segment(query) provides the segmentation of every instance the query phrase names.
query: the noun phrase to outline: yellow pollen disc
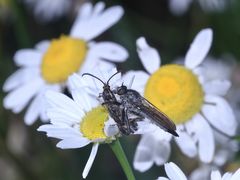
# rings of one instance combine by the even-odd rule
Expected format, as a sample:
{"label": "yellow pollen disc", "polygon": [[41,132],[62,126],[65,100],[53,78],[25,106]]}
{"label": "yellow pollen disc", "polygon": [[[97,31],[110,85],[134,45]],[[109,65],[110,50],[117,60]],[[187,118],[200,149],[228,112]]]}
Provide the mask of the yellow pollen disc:
{"label": "yellow pollen disc", "polygon": [[44,78],[46,82],[51,83],[60,83],[66,81],[69,75],[73,73],[78,71],[83,63],[87,52],[87,46],[86,42],[80,39],[77,39],[62,35],[59,39],[54,39],[51,43],[43,58],[41,69],[43,78]]}
{"label": "yellow pollen disc", "polygon": [[97,107],[92,109],[91,111],[87,112],[80,125],[80,131],[82,132],[83,136],[91,140],[102,139],[103,139],[107,138],[104,132],[104,122],[108,120],[108,113],[104,107],[103,106],[99,106]]}
{"label": "yellow pollen disc", "polygon": [[198,112],[199,112],[201,107],[203,103],[203,98],[204,96],[202,88],[198,80],[196,75],[192,73],[189,69],[179,65],[165,65],[151,75],[146,85],[144,95],[146,99],[147,99],[163,112],[171,119],[177,124],[180,124],[185,122],[194,116]]}

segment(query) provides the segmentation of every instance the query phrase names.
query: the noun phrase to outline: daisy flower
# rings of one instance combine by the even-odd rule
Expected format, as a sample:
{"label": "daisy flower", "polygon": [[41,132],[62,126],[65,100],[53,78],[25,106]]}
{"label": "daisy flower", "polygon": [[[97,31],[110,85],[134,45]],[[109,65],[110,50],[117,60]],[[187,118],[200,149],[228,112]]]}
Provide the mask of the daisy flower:
{"label": "daisy flower", "polygon": [[34,49],[22,49],[17,51],[14,56],[15,64],[21,68],[7,79],[3,87],[4,91],[9,93],[4,100],[4,107],[11,110],[15,113],[22,111],[29,103],[31,101],[24,118],[26,124],[31,125],[40,116],[43,121],[47,119],[45,112],[45,104],[43,96],[44,92],[48,89],[60,92],[66,87],[66,81],[69,75],[75,72],[82,73],[87,72],[91,72],[93,67],[100,66],[113,67],[115,62],[121,62],[127,59],[128,55],[127,51],[121,46],[112,42],[101,42],[97,43],[90,40],[94,38],[105,31],[119,20],[123,14],[123,9],[119,6],[115,6],[104,10],[105,6],[103,2],[99,2],[94,6],[89,3],[84,4],[80,10],[71,30],[69,35],[63,35],[59,38],[51,41],[43,41],[37,44]]}
{"label": "daisy flower", "polygon": [[180,0],[182,1],[176,0],[170,0],[169,3],[169,7],[171,12],[175,15],[181,15],[185,13],[189,8],[191,4],[197,2],[201,7],[204,11],[211,12],[223,11],[229,4],[233,3],[233,0],[229,1],[225,0],[189,0]]}
{"label": "daisy flower", "polygon": [[199,167],[193,170],[189,176],[189,179],[194,180],[198,180],[209,179],[210,175],[212,170],[217,169],[224,166],[229,162],[233,160],[235,155],[236,155],[236,151],[234,147],[227,145],[230,143],[226,143],[226,147],[222,147],[217,149],[213,159],[211,163],[205,164],[207,163],[200,163]]}
{"label": "daisy flower", "polygon": [[138,54],[147,72],[143,71],[131,71],[126,74],[124,78],[127,82],[129,78],[135,76],[135,80],[131,88],[136,90],[163,112],[177,125],[178,138],[174,138],[169,134],[158,128],[153,132],[142,136],[137,148],[134,159],[134,167],[138,170],[143,172],[150,168],[154,163],[160,165],[167,161],[171,152],[170,144],[171,138],[175,141],[183,153],[189,157],[195,157],[198,155],[201,161],[207,163],[212,161],[215,148],[215,143],[213,130],[217,130],[229,136],[235,135],[237,124],[231,108],[226,100],[221,96],[225,95],[230,86],[230,82],[226,80],[222,80],[204,81],[202,71],[201,63],[209,51],[212,41],[212,29],[204,29],[198,33],[191,45],[185,57],[184,65],[172,64],[160,66],[160,57],[156,49],[149,46],[144,38],[137,39],[137,48]]}
{"label": "daisy flower", "polygon": [[106,110],[99,102],[94,96],[94,98],[87,93],[87,81],[75,74],[69,77],[69,81],[70,89],[73,99],[71,99],[65,95],[57,92],[49,91],[46,92],[46,97],[49,107],[47,110],[47,115],[50,119],[50,124],[46,124],[39,127],[38,131],[46,132],[48,137],[60,139],[60,142],[56,146],[62,149],[66,149],[81,148],[86,146],[89,144],[93,144],[92,149],[88,160],[82,174],[83,178],[86,178],[96,156],[98,149],[99,145],[103,143],[110,143],[115,139],[115,135],[118,133],[118,129],[114,128],[117,126],[112,126],[111,120]]}
{"label": "daisy flower", "polygon": [[[85,79],[87,83],[88,84],[84,83],[86,88],[85,89],[90,96],[96,99],[98,99],[101,104],[105,103],[105,102],[103,98],[98,95],[102,95],[104,90],[104,84],[102,83],[108,83],[110,90],[114,91],[115,89],[125,83],[122,78],[122,76],[120,72],[115,68],[98,67],[98,68],[93,69],[93,73],[87,74],[90,76],[84,76]],[[131,134],[143,134],[151,132],[156,128],[154,125],[150,124],[148,119],[145,118],[140,121],[136,121],[137,129],[134,129],[134,132]],[[114,117],[112,117],[113,119],[112,126],[117,126],[113,128],[115,128],[119,125],[115,121]],[[121,101],[119,96],[115,95],[117,101],[119,102]],[[131,83],[126,85],[128,88]],[[119,135],[120,137],[121,135],[122,131]],[[91,76],[96,76],[94,77]]]}
{"label": "daisy flower", "polygon": [[[164,177],[158,177],[158,179],[156,180],[169,180],[167,179],[174,180],[187,180],[188,178],[186,176],[178,166],[172,162],[168,163],[167,162],[164,166],[166,174],[167,174],[168,178]],[[217,170],[212,171],[211,174],[210,179],[213,180],[236,180],[240,179],[240,169],[233,173],[227,172],[226,172],[222,177],[219,171]]]}
{"label": "daisy flower", "polygon": [[65,14],[69,11],[72,4],[72,0],[40,0],[42,1],[36,0],[24,0],[27,6],[28,5],[31,10],[32,8],[36,18],[37,19],[40,21],[47,22],[57,18],[64,15]]}

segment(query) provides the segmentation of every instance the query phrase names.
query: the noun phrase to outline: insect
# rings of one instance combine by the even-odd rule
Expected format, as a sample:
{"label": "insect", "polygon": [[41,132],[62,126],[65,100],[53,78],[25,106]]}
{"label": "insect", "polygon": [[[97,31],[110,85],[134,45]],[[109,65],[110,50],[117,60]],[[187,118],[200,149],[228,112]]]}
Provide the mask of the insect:
{"label": "insect", "polygon": [[101,104],[105,106],[109,113],[109,114],[117,124],[118,127],[121,133],[125,135],[128,135],[136,131],[137,129],[137,125],[136,121],[131,120],[131,122],[130,122],[123,117],[127,116],[125,114],[124,108],[120,102],[117,99],[115,95],[111,89],[109,83],[112,78],[119,72],[117,72],[111,76],[107,81],[106,83],[104,82],[99,78],[89,73],[83,73],[82,76],[88,75],[93,77],[100,81],[103,85],[103,92],[99,94],[99,98],[100,96],[102,98],[104,102]]}
{"label": "insect", "polygon": [[[99,94],[99,97],[102,97],[104,102],[102,103],[107,109],[110,115],[114,120],[116,122],[119,129],[122,134],[128,135],[137,131],[138,127],[137,122],[142,120],[147,117],[151,122],[155,124],[159,127],[175,136],[179,136],[176,132],[176,127],[174,123],[164,114],[156,108],[156,107],[143,97],[136,91],[128,88],[124,85],[122,85],[113,90],[111,90],[109,83],[112,78],[119,72],[117,72],[108,79],[106,83],[99,78],[89,73],[85,73],[81,76],[89,75],[97,79],[103,83],[103,92]],[[120,97],[117,99],[116,95]]]}
{"label": "insect", "polygon": [[127,120],[127,115],[129,114],[133,114],[137,116],[142,118],[146,117],[147,118],[153,123],[159,127],[175,136],[179,136],[176,131],[176,127],[174,123],[163,113],[156,107],[146,99],[143,97],[136,91],[132,89],[129,89],[125,86],[123,85],[115,89],[114,93],[120,96],[121,103],[124,108],[126,122]]}

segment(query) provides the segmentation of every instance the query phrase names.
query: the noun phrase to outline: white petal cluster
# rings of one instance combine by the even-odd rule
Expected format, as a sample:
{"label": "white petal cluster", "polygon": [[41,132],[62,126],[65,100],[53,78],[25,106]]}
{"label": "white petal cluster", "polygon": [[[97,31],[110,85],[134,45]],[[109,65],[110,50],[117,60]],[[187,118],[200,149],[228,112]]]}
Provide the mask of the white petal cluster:
{"label": "white petal cluster", "polygon": [[[178,166],[172,162],[168,163],[167,162],[164,166],[165,170],[166,173],[168,178],[164,177],[158,177],[158,179],[156,180],[187,180],[188,178],[186,176]],[[236,180],[240,179],[240,169],[237,170],[237,171],[233,173],[227,172],[221,176],[220,172],[216,170],[211,172],[210,180]]]}
{"label": "white petal cluster", "polygon": [[[19,113],[20,112],[29,105],[24,118],[26,124],[31,125],[36,121],[39,116],[42,121],[47,121],[46,113],[46,103],[43,97],[44,93],[48,90],[52,90],[58,92],[62,92],[65,87],[70,88],[64,83],[48,84],[43,78],[41,72],[41,65],[45,54],[50,45],[50,41],[46,40],[39,43],[32,49],[22,49],[17,51],[14,56],[14,62],[20,68],[6,80],[3,86],[3,90],[8,93],[4,100],[3,104],[5,108],[10,109],[15,113]],[[78,15],[70,31],[69,37],[78,38],[87,42],[88,46],[88,51],[83,64],[80,68],[77,73],[81,74],[85,72],[91,72],[93,68],[100,67],[102,66],[108,69],[116,66],[112,63],[125,61],[128,57],[128,53],[125,48],[116,43],[110,42],[93,42],[91,40],[99,35],[118,22],[123,15],[124,12],[121,6],[115,6],[105,9],[105,5],[103,2],[99,2],[94,6],[90,3],[84,3],[79,10]]]}
{"label": "white petal cluster", "polygon": [[56,146],[62,149],[66,149],[81,148],[91,143],[93,144],[91,152],[89,158],[85,167],[82,174],[83,178],[86,178],[96,156],[99,144],[107,140],[114,140],[115,136],[118,132],[116,129],[113,133],[111,129],[113,128],[112,123],[108,123],[108,121],[113,121],[109,119],[105,122],[104,131],[109,132],[112,132],[111,134],[106,134],[107,139],[100,139],[102,138],[94,139],[89,139],[83,135],[80,127],[81,123],[87,112],[100,105],[99,101],[94,97],[90,96],[87,92],[86,87],[86,82],[81,77],[75,74],[70,76],[68,84],[70,85],[70,88],[73,99],[70,98],[63,94],[51,91],[47,91],[45,95],[48,103],[47,115],[50,120],[50,124],[46,124],[39,127],[38,131],[46,132],[47,136],[50,137],[56,138],[60,140]]}
{"label": "white petal cluster", "polygon": [[[141,172],[148,170],[154,163],[160,165],[167,161],[170,153],[170,140],[173,138],[181,150],[184,154],[190,157],[194,157],[199,156],[199,159],[203,162],[208,163],[213,160],[215,149],[215,141],[214,132],[219,131],[229,136],[235,135],[237,127],[237,123],[232,110],[228,102],[224,98],[231,84],[227,79],[213,79],[211,80],[204,78],[203,68],[201,64],[206,57],[211,46],[213,34],[211,29],[207,28],[200,31],[196,36],[191,44],[189,49],[186,54],[184,63],[185,67],[192,71],[197,76],[204,91],[204,103],[199,113],[195,114],[193,118],[182,124],[177,125],[177,131],[180,136],[176,138],[168,137],[164,139],[162,138],[166,136],[157,136],[155,131],[150,134],[144,134],[137,148],[134,160],[134,167]],[[126,74],[124,78],[125,82],[129,82],[130,77],[135,77],[132,87],[143,95],[147,81],[152,74],[160,68],[161,62],[160,56],[156,50],[148,45],[145,39],[142,37],[137,40],[137,51],[141,61],[147,73],[144,71],[131,71]],[[157,149],[159,153],[154,153]],[[162,159],[162,161],[158,161],[158,159]]]}

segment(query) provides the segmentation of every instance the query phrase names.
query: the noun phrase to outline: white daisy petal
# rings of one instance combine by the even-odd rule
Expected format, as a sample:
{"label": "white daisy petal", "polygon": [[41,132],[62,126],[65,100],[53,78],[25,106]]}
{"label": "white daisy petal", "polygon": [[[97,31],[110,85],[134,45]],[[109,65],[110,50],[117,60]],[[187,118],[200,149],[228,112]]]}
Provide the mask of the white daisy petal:
{"label": "white daisy petal", "polygon": [[[89,11],[92,11],[90,6],[89,4],[84,6],[84,12],[80,13],[75,21],[70,33],[72,37],[81,38],[87,40],[93,39],[94,38],[105,31],[113,25],[122,17],[123,13],[123,8],[119,6],[115,6],[111,7],[100,13],[99,12],[98,16]],[[81,12],[81,8],[80,11],[78,12]],[[98,11],[97,9],[95,12]]]}
{"label": "white daisy petal", "polygon": [[203,113],[207,120],[215,127],[219,130],[231,136],[235,134],[237,126],[237,123],[235,117],[231,108],[227,101],[224,99],[223,98],[211,95],[207,95],[205,98],[206,103],[210,103],[208,104],[203,105],[202,110]]}
{"label": "white daisy petal", "polygon": [[168,163],[167,162],[164,166],[167,176],[172,180],[187,180],[186,176],[185,175],[177,165],[172,162]]}
{"label": "white daisy petal", "polygon": [[[103,86],[102,82],[101,82],[98,80],[90,76],[84,76],[84,81],[87,82],[89,87],[92,87],[89,89],[91,89],[90,91],[95,92],[90,95],[94,95],[94,93],[96,97],[99,95],[96,95],[96,91],[98,93],[102,92]],[[88,68],[85,68],[83,72],[86,73],[90,73],[98,77],[101,77],[101,79],[104,83],[105,81],[102,77],[101,75],[94,73],[97,71],[98,71],[96,67],[97,66],[91,68],[92,69]],[[102,67],[100,64],[100,68]],[[104,62],[103,60],[102,62]],[[91,67],[91,65],[89,66]],[[106,72],[105,70],[104,72]],[[89,93],[91,92],[87,92]]]}
{"label": "white daisy petal", "polygon": [[11,108],[13,109],[11,109],[13,113],[19,113],[26,107],[28,102],[24,101],[23,103],[15,105],[15,106]]}
{"label": "white daisy petal", "polygon": [[160,141],[157,144],[156,148],[154,149],[155,153],[154,158],[153,158],[156,164],[158,165],[162,165],[169,159],[171,151],[170,142],[166,141],[162,141],[164,140]]}
{"label": "white daisy petal", "polygon": [[[72,112],[80,116],[81,118],[82,112],[82,111],[77,105],[74,101],[65,95],[57,92],[51,91],[47,91],[45,95],[49,104],[53,107],[57,108],[61,108],[67,111]],[[63,103],[58,103],[61,102]]]}
{"label": "white daisy petal", "polygon": [[4,99],[3,103],[5,108],[9,109],[13,109],[19,105],[22,107],[19,107],[17,112],[16,113],[21,111],[27,104],[31,99],[39,90],[43,83],[42,79],[38,78],[36,78],[35,81],[32,81],[14,90],[7,95]]}
{"label": "white daisy petal", "polygon": [[152,136],[147,135],[143,135],[138,145],[134,156],[134,160],[133,165],[135,169],[141,172],[144,172],[150,168],[153,164],[153,155],[152,150],[154,147],[156,143],[151,137]]}
{"label": "white daisy petal", "polygon": [[92,166],[92,165],[97,153],[99,144],[97,143],[93,144],[93,145],[89,158],[82,174],[83,178],[85,179],[87,176]]}
{"label": "white daisy petal", "polygon": [[231,86],[231,82],[227,80],[212,80],[214,81],[207,82],[203,84],[204,91],[208,94],[213,94],[222,96],[226,95],[227,91],[229,90]]}
{"label": "white daisy petal", "polygon": [[68,85],[71,91],[72,90],[77,90],[82,88],[87,87],[87,85],[83,79],[77,74],[76,73],[72,74],[70,77],[69,75],[68,81]]}
{"label": "white daisy petal", "polygon": [[205,29],[204,29],[199,32],[193,41],[186,55],[185,60],[185,66],[191,69],[193,69],[197,66],[203,61],[207,54],[210,48],[212,43],[213,33],[211,29],[209,28]]}
{"label": "white daisy petal", "polygon": [[164,177],[158,177],[157,180],[170,180],[168,178]]}
{"label": "white daisy petal", "polygon": [[144,37],[139,37],[136,42],[138,55],[145,69],[151,74],[157,70],[160,66],[161,61],[160,56],[156,49],[149,46],[146,41]]}
{"label": "white daisy petal", "polygon": [[188,9],[190,4],[191,4],[192,0],[180,0],[182,1],[176,0],[170,0],[169,3],[169,8],[171,12],[175,15],[178,15],[179,16],[185,13]]}
{"label": "white daisy petal", "polygon": [[105,124],[104,129],[104,133],[109,137],[111,137],[116,135],[120,132],[119,131],[118,127],[115,121],[111,118],[109,120],[104,123]]}
{"label": "white daisy petal", "polygon": [[40,65],[42,58],[43,54],[42,53],[32,49],[23,49],[19,50],[15,53],[14,58],[13,58],[17,66],[36,66]]}
{"label": "white daisy petal", "polygon": [[123,47],[115,43],[111,42],[102,42],[100,43],[95,43],[92,47],[91,45],[90,52],[88,53],[93,53],[97,58],[102,59],[110,60],[114,62],[121,62],[125,61],[128,57],[128,53],[126,49]]}
{"label": "white daisy petal", "polygon": [[42,94],[40,94],[35,97],[34,98],[29,107],[27,110],[27,111],[24,117],[24,121],[27,125],[31,125],[36,121],[40,114],[41,108],[42,108],[41,106],[41,102],[43,97]]}
{"label": "white daisy petal", "polygon": [[35,45],[35,48],[41,52],[44,52],[42,53],[46,52],[46,51],[48,48],[50,44],[50,41],[48,40],[43,40],[41,41]]}
{"label": "white daisy petal", "polygon": [[[47,123],[45,122],[49,122],[49,118],[47,117],[46,110],[45,108],[41,108],[40,114],[40,118],[42,122]],[[44,107],[43,103],[42,106],[43,107]]]}
{"label": "white daisy petal", "polygon": [[168,141],[168,142],[172,139],[172,135],[169,133],[165,131],[157,126],[156,125],[157,129],[153,132],[152,131],[152,135],[155,136],[153,137],[159,141]]}
{"label": "white daisy petal", "polygon": [[89,18],[92,12],[93,6],[90,2],[86,2],[88,3],[84,3],[81,7],[78,12],[78,17],[76,18],[84,19],[82,20]]}
{"label": "white daisy petal", "polygon": [[[151,134],[152,132],[156,132],[157,128],[158,129],[160,128],[155,125],[149,122],[149,120],[145,119],[143,121],[137,122],[138,127],[137,131],[134,132],[134,134]],[[157,140],[158,140],[160,139],[154,138]]]}
{"label": "white daisy petal", "polygon": [[[143,93],[145,84],[146,84],[149,77],[149,76],[146,72],[142,71],[136,71],[130,70],[132,71],[129,71],[125,74],[124,74],[122,78],[125,85],[128,85],[128,88],[137,90],[138,92],[142,92],[143,95]],[[131,84],[132,78],[134,78],[132,83]]]}
{"label": "white daisy petal", "polygon": [[204,164],[205,165],[202,165],[194,170],[193,170],[189,176],[189,179],[192,180],[205,180],[209,179],[209,176],[211,172],[211,168],[208,167],[210,166],[208,166]]}
{"label": "white daisy petal", "polygon": [[46,132],[48,137],[51,137],[61,139],[77,139],[82,138],[86,140],[86,138],[81,137],[82,135],[79,131],[68,126],[58,125],[45,124],[45,125],[40,126],[37,130],[41,132]]}
{"label": "white daisy petal", "polygon": [[[94,51],[89,51],[88,55],[87,55],[86,59],[80,69],[79,74],[88,73],[92,73],[92,71],[94,75],[98,76],[95,72],[101,70],[103,72],[108,72],[109,69],[112,69],[116,67],[115,64],[110,61],[106,61],[101,59],[94,54]],[[88,87],[91,87],[95,89],[99,87],[94,87],[95,83],[93,83],[93,80],[89,81],[86,80],[90,78],[91,77],[86,77],[88,76],[84,77],[84,81],[87,82]],[[102,91],[102,85],[99,81],[98,84],[101,85],[100,88]],[[100,77],[102,77],[101,75]],[[91,79],[93,79],[92,77]]]}
{"label": "white daisy petal", "polygon": [[105,7],[105,3],[103,2],[98,2],[95,6],[93,10],[93,16],[97,16],[98,15],[103,11]]}
{"label": "white daisy petal", "polygon": [[79,114],[71,113],[73,112],[60,108],[50,108],[48,109],[47,110],[47,116],[51,119],[51,123],[54,124],[66,124],[71,125],[80,121],[80,120],[84,115],[84,111],[79,117]]}
{"label": "white daisy petal", "polygon": [[214,139],[213,133],[211,128],[204,118],[200,115],[194,117],[193,121],[196,128],[195,128],[197,139],[198,137],[198,142],[199,156],[202,162],[208,163],[212,161],[214,153],[215,148]]}
{"label": "white daisy petal", "polygon": [[[86,93],[87,92],[83,90],[85,89],[83,89],[76,91],[72,91],[72,95],[74,95],[74,98],[76,99],[74,99],[83,110],[88,111],[94,107],[97,105],[97,101],[94,102],[94,99],[89,98]],[[93,106],[94,104],[95,106]]]}
{"label": "white daisy petal", "polygon": [[3,86],[3,89],[5,92],[10,91],[16,88],[20,88],[18,87],[22,85],[22,84],[27,83],[30,81],[35,81],[35,78],[39,76],[40,75],[40,71],[36,68],[22,68],[18,70],[9,77],[8,77]]}
{"label": "white daisy petal", "polygon": [[3,86],[3,91],[5,91],[6,92],[11,90],[19,86],[22,82],[23,81],[20,81],[26,72],[26,70],[24,69],[20,69],[18,70],[10,76],[8,77]]}
{"label": "white daisy petal", "polygon": [[[225,149],[221,148],[223,149],[218,149],[216,153],[215,154],[213,161],[213,163],[220,167],[221,166],[222,166],[228,161],[229,157],[229,151]],[[229,139],[227,138],[228,140],[226,141],[229,141]],[[216,138],[217,140],[217,137]]]}
{"label": "white daisy petal", "polygon": [[211,180],[221,180],[222,179],[221,176],[220,172],[217,170],[213,171],[212,170],[211,176]]}
{"label": "white daisy petal", "polygon": [[232,175],[231,180],[239,180],[240,178],[240,169],[239,169]]}
{"label": "white daisy petal", "polygon": [[205,67],[201,66],[200,66],[197,67],[193,69],[192,68],[192,72],[198,76],[202,76],[204,73],[205,68],[204,70]]}
{"label": "white daisy petal", "polygon": [[[74,100],[78,105],[78,106],[87,111],[91,109],[92,107],[96,107],[98,104],[98,103],[97,99],[93,98],[87,98],[86,96],[87,94],[90,95],[92,94],[91,90],[89,88],[90,82],[88,86],[79,75],[75,74],[73,74],[73,75],[69,77],[68,82],[68,86],[71,92],[72,96]],[[95,91],[94,95],[97,96]],[[102,86],[101,89],[102,91]],[[89,81],[91,82],[93,81]]]}
{"label": "white daisy petal", "polygon": [[179,147],[183,153],[189,157],[195,157],[197,153],[197,150],[196,145],[194,141],[190,136],[188,133],[180,131],[178,131],[176,132],[180,135],[178,136],[180,137],[174,138]]}
{"label": "white daisy petal", "polygon": [[69,12],[70,6],[71,8],[72,1],[60,0],[55,1],[43,0],[39,1],[31,0],[26,0],[22,2],[24,2],[29,6],[34,13],[36,18],[39,22],[44,23],[54,20],[59,17],[62,16],[68,12]]}
{"label": "white daisy petal", "polygon": [[[233,174],[228,172],[224,174],[221,180],[230,180],[232,176],[232,175]],[[240,177],[239,175],[238,180]]]}
{"label": "white daisy petal", "polygon": [[78,137],[80,138],[72,137],[74,138],[69,138],[61,140],[56,146],[59,148],[64,149],[71,149],[80,148],[85,146],[89,144],[90,142],[89,140],[85,138],[82,138]]}

